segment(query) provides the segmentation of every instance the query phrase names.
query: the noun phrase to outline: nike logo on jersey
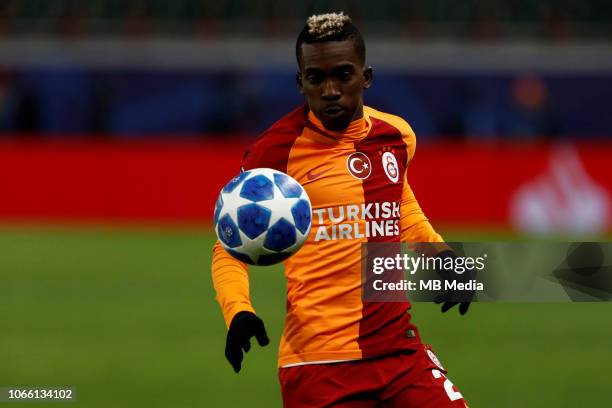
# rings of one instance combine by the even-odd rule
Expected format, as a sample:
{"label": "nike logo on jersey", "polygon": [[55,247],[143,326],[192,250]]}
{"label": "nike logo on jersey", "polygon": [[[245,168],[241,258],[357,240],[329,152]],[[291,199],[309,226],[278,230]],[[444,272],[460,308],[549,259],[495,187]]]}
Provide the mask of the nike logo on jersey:
{"label": "nike logo on jersey", "polygon": [[309,181],[315,180],[316,179],[333,169],[333,166],[332,166],[328,168],[318,172],[319,173],[313,173],[312,170],[307,173],[306,176]]}

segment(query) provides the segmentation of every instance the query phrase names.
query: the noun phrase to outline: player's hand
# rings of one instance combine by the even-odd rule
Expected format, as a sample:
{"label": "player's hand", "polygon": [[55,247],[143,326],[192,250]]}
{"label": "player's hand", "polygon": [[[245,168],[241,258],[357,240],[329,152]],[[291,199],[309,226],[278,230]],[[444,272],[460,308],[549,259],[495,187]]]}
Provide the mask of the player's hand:
{"label": "player's hand", "polygon": [[236,314],[231,321],[226,340],[225,356],[232,366],[236,374],[240,371],[243,358],[243,352],[248,352],[251,346],[250,341],[251,337],[255,336],[260,346],[265,346],[270,342],[266,332],[263,321],[251,312],[243,311]]}
{"label": "player's hand", "polygon": [[[441,304],[441,312],[444,313],[456,306],[459,305],[459,311],[460,315],[465,315],[467,312],[475,294],[474,290],[449,290],[439,295],[434,302],[437,304]],[[467,269],[462,273],[452,272],[450,275],[445,272],[440,272],[438,273],[446,279],[455,280],[462,283],[466,283],[475,278],[475,274],[473,270]],[[448,250],[437,255],[444,259],[446,258],[456,258],[456,254],[452,251]]]}
{"label": "player's hand", "polygon": [[441,308],[441,312],[444,313],[452,308],[457,305],[459,305],[459,313],[462,315],[466,314],[468,310],[471,303],[472,302],[459,302],[445,301],[441,299],[438,300],[434,302],[437,304],[442,304]]}

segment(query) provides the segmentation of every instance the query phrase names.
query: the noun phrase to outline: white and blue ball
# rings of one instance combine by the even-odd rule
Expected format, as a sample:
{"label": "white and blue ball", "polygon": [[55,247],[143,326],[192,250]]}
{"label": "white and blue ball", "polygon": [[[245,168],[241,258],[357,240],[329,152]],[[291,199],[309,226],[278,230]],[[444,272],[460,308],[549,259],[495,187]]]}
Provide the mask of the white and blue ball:
{"label": "white and blue ball", "polygon": [[222,189],[216,203],[214,217],[215,230],[221,244],[230,255],[243,262],[255,265],[269,265],[281,262],[299,250],[306,240],[310,231],[312,223],[310,199],[302,186],[295,180],[283,172],[266,168],[259,168],[243,172],[233,179]]}

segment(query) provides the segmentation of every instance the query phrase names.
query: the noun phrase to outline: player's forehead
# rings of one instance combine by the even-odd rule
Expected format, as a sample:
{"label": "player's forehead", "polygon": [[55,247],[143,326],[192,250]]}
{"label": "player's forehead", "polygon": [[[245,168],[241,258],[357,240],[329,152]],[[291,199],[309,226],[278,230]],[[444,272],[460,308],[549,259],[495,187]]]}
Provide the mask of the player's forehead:
{"label": "player's forehead", "polygon": [[343,41],[334,41],[315,43],[306,43],[302,44],[301,53],[301,69],[305,71],[309,69],[324,70],[332,70],[344,66],[352,66],[357,67],[362,65],[353,40],[345,40]]}

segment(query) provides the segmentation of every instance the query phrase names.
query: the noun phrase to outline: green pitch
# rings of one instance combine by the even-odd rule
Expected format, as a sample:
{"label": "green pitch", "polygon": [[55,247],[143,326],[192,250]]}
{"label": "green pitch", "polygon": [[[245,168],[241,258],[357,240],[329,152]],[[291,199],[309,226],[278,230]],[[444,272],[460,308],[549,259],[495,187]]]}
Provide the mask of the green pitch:
{"label": "green pitch", "polygon": [[[214,297],[210,275],[210,252],[214,236],[207,231],[147,230],[2,228],[0,234],[0,387],[75,387],[77,402],[69,406],[98,407],[280,407],[280,394],[276,370],[276,352],[284,317],[284,279],[279,267],[252,270],[252,301],[266,325],[273,344],[264,349],[254,346],[237,376],[223,358],[225,327]],[[472,407],[553,407],[612,406],[608,372],[612,362],[611,303],[569,304],[482,304],[474,304],[467,317],[453,313],[442,315],[434,304],[415,304],[412,314],[425,340],[431,344]],[[465,239],[467,235],[456,235],[453,239]]]}

